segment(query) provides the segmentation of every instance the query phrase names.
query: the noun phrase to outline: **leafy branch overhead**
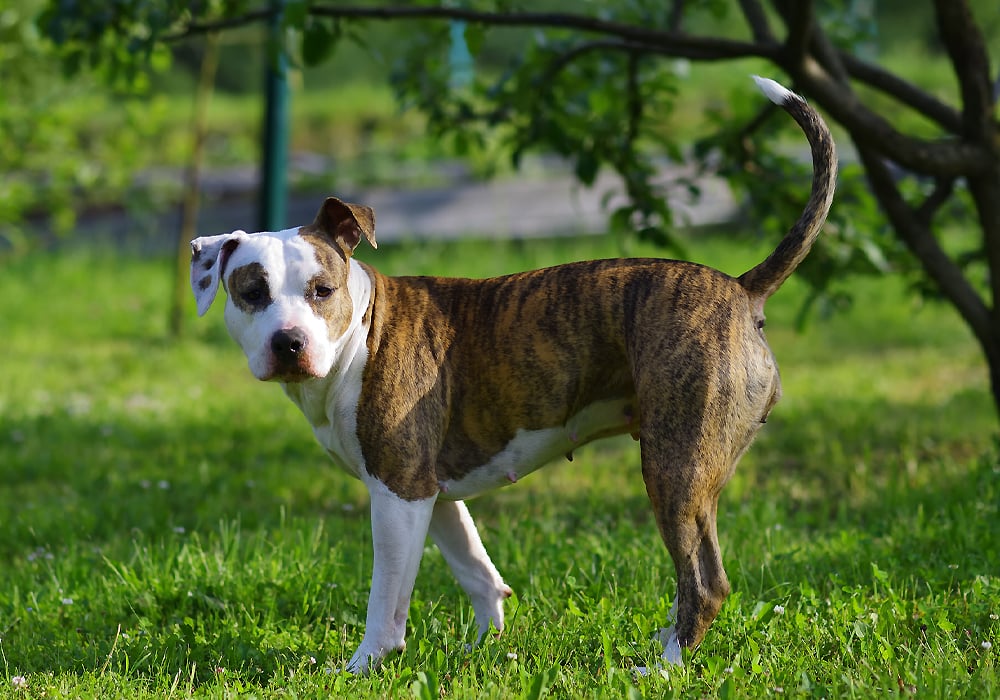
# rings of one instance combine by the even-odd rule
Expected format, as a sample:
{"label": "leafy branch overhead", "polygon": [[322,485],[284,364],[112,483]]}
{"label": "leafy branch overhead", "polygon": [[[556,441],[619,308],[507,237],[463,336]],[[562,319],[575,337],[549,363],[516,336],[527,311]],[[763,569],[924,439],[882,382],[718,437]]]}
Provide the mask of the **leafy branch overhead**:
{"label": "leafy branch overhead", "polygon": [[[853,145],[827,235],[803,272],[819,291],[846,271],[881,272],[892,267],[920,270],[922,288],[934,291],[955,307],[981,344],[990,368],[995,398],[1000,402],[1000,132],[996,112],[1000,61],[989,57],[983,23],[997,21],[995,3],[969,0],[931,0],[894,8],[929,13],[936,35],[925,59],[945,65],[954,77],[957,99],[951,101],[870,59],[859,49],[873,37],[851,14],[859,3],[842,0],[673,0],[625,0],[611,4],[580,3],[522,4],[507,0],[387,5],[285,1],[281,20],[299,38],[298,56],[307,64],[324,60],[344,37],[363,43],[371,22],[407,22],[414,28],[394,79],[403,101],[427,113],[432,128],[462,148],[498,144],[516,163],[528,149],[559,153],[573,161],[578,179],[590,185],[604,166],[620,174],[625,196],[613,200],[612,225],[669,244],[672,217],[666,194],[680,183],[663,182],[659,159],[696,160],[704,167],[720,169],[763,213],[757,218],[784,226],[803,197],[793,189],[809,177],[790,174],[804,165],[774,147],[773,130],[784,127],[750,90],[725,96],[725,108],[704,117],[718,122],[717,136],[686,153],[670,136],[670,115],[683,110],[684,63],[752,59],[788,76],[793,86],[840,126],[842,146]],[[80,0],[71,5],[51,0],[40,25],[72,57],[67,66],[98,65],[119,78],[135,74],[164,47],[189,37],[260,24],[273,10],[245,0],[115,2]],[[475,59],[490,50],[491,41],[513,41],[518,49],[500,71],[479,71],[473,85],[457,85],[447,59],[455,21],[464,23],[466,44]],[[961,250],[944,239],[945,223],[955,218],[981,235]]]}

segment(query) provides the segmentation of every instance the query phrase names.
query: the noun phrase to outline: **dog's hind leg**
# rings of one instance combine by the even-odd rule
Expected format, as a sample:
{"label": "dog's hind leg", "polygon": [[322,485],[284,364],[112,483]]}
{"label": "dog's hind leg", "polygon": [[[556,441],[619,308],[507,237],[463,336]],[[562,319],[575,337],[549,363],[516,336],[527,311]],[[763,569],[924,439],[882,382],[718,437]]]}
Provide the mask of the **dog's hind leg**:
{"label": "dog's hind leg", "polygon": [[677,578],[677,595],[672,613],[674,619],[670,627],[661,631],[659,637],[664,646],[662,658],[673,664],[681,664],[681,647],[692,648],[699,645],[731,590],[723,565],[717,537],[716,521],[718,496],[730,472],[728,464],[718,459],[720,455],[696,438],[694,445],[685,445],[683,440],[660,435],[651,440],[644,429],[642,449],[643,475],[660,533],[674,562]]}
{"label": "dog's hind leg", "polygon": [[503,601],[513,593],[505,583],[485,550],[474,522],[463,501],[445,501],[439,499],[435,504],[430,526],[430,535],[444,557],[460,585],[471,598],[478,629],[477,643],[488,632],[491,624],[499,632],[503,630],[504,622]]}

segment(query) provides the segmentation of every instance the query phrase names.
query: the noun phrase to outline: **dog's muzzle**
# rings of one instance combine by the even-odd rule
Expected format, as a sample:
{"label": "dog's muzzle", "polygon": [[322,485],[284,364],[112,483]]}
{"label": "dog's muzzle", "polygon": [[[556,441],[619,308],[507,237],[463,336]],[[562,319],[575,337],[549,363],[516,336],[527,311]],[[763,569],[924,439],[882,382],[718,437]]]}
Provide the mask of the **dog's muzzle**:
{"label": "dog's muzzle", "polygon": [[299,381],[312,376],[308,354],[309,341],[305,332],[298,328],[277,330],[271,338],[270,343],[271,354],[274,359],[274,370],[272,376],[282,381]]}

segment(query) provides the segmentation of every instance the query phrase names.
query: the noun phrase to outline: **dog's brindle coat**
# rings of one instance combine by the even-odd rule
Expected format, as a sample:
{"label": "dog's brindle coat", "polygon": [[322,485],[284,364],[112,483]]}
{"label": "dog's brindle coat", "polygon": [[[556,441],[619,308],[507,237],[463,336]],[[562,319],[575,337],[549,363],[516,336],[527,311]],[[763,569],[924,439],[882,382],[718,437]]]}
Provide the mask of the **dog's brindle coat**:
{"label": "dog's brindle coat", "polygon": [[625,259],[582,262],[484,280],[384,276],[351,257],[362,236],[375,246],[373,211],[329,197],[311,225],[274,234],[237,232],[193,241],[192,284],[203,314],[221,282],[227,290],[226,322],[259,378],[279,380],[313,426],[319,440],[336,461],[367,484],[371,493],[375,563],[365,639],[347,668],[362,672],[402,643],[409,598],[428,530],[473,601],[480,633],[503,626],[502,600],[511,594],[486,553],[462,499],[510,482],[595,438],[629,432],[641,442],[642,473],[659,530],[673,560],[678,580],[674,627],[661,631],[665,659],[680,663],[680,648],[699,644],[730,590],[716,536],[718,494],[781,393],[777,366],[763,335],[764,303],[804,258],[820,231],[832,200],[836,176],[835,148],[824,122],[802,99],[770,81],[758,80],[765,93],[794,117],[811,143],[814,166],[813,192],[801,217],[767,260],[737,278],[697,264],[655,259]]}

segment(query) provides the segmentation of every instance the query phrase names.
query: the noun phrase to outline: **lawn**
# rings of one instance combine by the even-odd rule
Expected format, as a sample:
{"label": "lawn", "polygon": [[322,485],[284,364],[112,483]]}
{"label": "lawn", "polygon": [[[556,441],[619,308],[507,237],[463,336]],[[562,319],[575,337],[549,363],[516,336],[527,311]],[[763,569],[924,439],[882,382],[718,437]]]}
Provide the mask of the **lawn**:
{"label": "lawn", "polygon": [[[1000,644],[1000,461],[984,363],[970,334],[946,307],[916,304],[896,280],[849,283],[856,300],[852,310],[797,332],[792,327],[805,288],[792,279],[768,305],[768,335],[783,370],[785,396],[722,496],[719,535],[734,591],[702,646],[687,657],[685,668],[639,678],[631,670],[654,659],[653,633],[663,623],[674,594],[673,568],[656,534],[639,475],[637,447],[629,440],[598,443],[516,485],[470,504],[494,560],[514,589],[505,635],[467,652],[475,631],[471,609],[435,548],[427,546],[412,605],[406,651],[369,679],[337,672],[362,637],[371,563],[365,489],[332,467],[303,419],[275,386],[256,383],[224,329],[219,307],[198,321],[191,306],[188,331],[181,341],[166,338],[170,262],[68,250],[5,262],[0,279],[0,325],[4,343],[0,385],[0,697],[421,697],[868,697],[891,694],[943,697],[1000,695],[997,655]],[[485,275],[617,252],[612,241],[596,238],[561,241],[408,243],[361,253],[385,271]],[[693,258],[738,274],[764,256],[762,244],[708,237],[687,242]]]}

